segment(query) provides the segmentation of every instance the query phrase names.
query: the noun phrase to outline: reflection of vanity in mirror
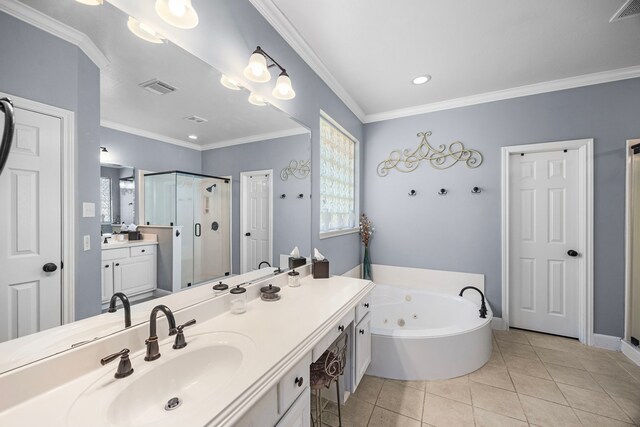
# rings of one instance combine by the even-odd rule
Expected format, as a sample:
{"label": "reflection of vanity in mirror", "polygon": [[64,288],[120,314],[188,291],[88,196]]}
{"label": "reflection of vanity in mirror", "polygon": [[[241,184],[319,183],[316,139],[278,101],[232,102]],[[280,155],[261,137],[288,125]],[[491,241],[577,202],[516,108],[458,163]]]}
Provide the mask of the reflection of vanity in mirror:
{"label": "reflection of vanity in mirror", "polygon": [[[89,197],[83,195],[82,211],[76,215],[76,222],[95,217],[99,231],[84,229],[76,249],[88,254],[100,250],[100,256],[74,266],[84,276],[101,280],[76,280],[75,291],[65,285],[64,269],[47,275],[47,287],[58,290],[36,296],[37,289],[22,286],[6,320],[11,325],[0,332],[1,347],[23,345],[30,350],[19,357],[0,358],[1,372],[123,329],[123,312],[106,313],[112,294],[122,292],[130,299],[133,323],[146,321],[154,299],[194,287],[228,280],[240,274],[250,273],[247,280],[270,274],[281,265],[281,258],[297,245],[307,257],[310,251],[311,174],[283,176],[291,162],[311,163],[310,131],[272,106],[258,107],[247,102],[245,90],[231,90],[219,84],[221,73],[167,40],[156,46],[133,36],[126,26],[128,16],[108,2],[95,9],[76,2],[26,0],[22,3],[86,35],[109,63],[91,79],[68,79],[96,108],[99,103],[98,134],[100,165],[89,171],[83,171],[77,186],[90,179],[95,192]],[[48,62],[56,55],[66,59],[64,42],[6,14],[2,21],[48,43],[46,53],[35,48],[33,61]],[[75,304],[75,319],[88,328],[63,326],[53,335],[40,332],[61,325],[70,310],[66,303]],[[15,109],[19,135],[34,119],[19,108]],[[0,86],[0,93],[19,96],[21,81]],[[203,297],[184,297],[185,307]],[[52,224],[64,238],[60,219]],[[63,259],[53,247],[49,259]],[[84,126],[82,114],[77,114],[78,126]],[[75,67],[87,66],[76,58]],[[34,312],[34,317],[24,316],[27,311]]]}

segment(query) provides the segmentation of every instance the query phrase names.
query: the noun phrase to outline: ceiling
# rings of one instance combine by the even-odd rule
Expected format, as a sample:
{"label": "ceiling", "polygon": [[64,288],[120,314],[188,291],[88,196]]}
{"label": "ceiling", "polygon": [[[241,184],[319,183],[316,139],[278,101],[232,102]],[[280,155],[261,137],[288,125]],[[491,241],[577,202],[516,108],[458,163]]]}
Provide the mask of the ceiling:
{"label": "ceiling", "polygon": [[[25,4],[86,35],[108,60],[108,65],[101,70],[101,120],[106,126],[198,149],[207,149],[282,136],[309,132],[282,112],[270,106],[258,107],[247,103],[248,91],[231,91],[219,83],[221,74],[214,68],[170,42],[163,44],[152,44],[138,38],[127,29],[127,15],[106,1],[101,7],[88,7],[74,1],[20,0]],[[159,79],[177,88],[175,92],[160,96],[142,89],[139,84],[155,78]],[[209,120],[202,124],[196,124],[183,120],[193,114]],[[197,142],[187,138],[190,133],[198,136]]]}
{"label": "ceiling", "polygon": [[[429,0],[351,0],[337,4],[332,0],[250,0],[359,117],[367,122],[504,98],[625,78],[640,76],[640,15],[610,23],[610,19],[626,0]],[[429,73],[433,78],[429,83],[419,86],[411,84],[412,77]]]}

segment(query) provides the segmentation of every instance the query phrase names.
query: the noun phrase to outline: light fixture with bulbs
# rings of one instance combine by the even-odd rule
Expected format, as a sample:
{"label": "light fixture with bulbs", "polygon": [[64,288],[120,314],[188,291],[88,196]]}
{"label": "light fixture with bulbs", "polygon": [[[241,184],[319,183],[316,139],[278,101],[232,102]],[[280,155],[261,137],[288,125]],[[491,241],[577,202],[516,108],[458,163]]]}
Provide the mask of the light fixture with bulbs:
{"label": "light fixture with bulbs", "polygon": [[128,19],[127,25],[130,31],[137,36],[142,39],[151,43],[158,44],[164,43],[167,40],[154,30],[149,27],[145,24],[130,16]]}
{"label": "light fixture with bulbs", "polygon": [[251,92],[248,98],[249,103],[253,105],[260,106],[266,106],[267,104],[266,100],[261,96],[254,92]]}
{"label": "light fixture with bulbs", "polygon": [[421,76],[417,76],[411,80],[414,85],[419,85],[424,84],[430,81],[431,80],[431,76],[429,75],[419,75]]}
{"label": "light fixture with bulbs", "polygon": [[197,26],[199,22],[198,14],[192,5],[192,0],[156,0],[155,9],[158,15],[167,23],[175,27],[183,29],[191,29]]}
{"label": "light fixture with bulbs", "polygon": [[220,79],[220,83],[225,87],[232,90],[240,90],[242,87],[242,85],[234,79],[230,78],[223,74]]}
{"label": "light fixture with bulbs", "polygon": [[[271,75],[268,68],[276,66],[281,70],[272,94],[276,99],[287,100],[293,99],[296,95],[292,87],[291,80],[285,69],[259,46],[257,47],[250,57],[249,62],[243,73],[246,78],[254,82],[261,83],[270,81]],[[267,59],[271,61],[271,64],[268,63]]]}
{"label": "light fixture with bulbs", "polygon": [[93,6],[103,5],[103,0],[76,0],[76,2],[86,5]]}

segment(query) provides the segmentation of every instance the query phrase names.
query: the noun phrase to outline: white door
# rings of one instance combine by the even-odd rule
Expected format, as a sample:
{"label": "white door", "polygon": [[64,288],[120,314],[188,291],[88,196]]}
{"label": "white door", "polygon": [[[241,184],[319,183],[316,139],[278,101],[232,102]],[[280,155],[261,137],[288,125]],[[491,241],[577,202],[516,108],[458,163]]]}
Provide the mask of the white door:
{"label": "white door", "polygon": [[272,264],[272,193],[271,186],[272,171],[255,171],[253,172],[242,172],[241,177],[241,216],[242,220],[241,235],[241,268],[243,273],[255,270],[262,261],[266,261]]}
{"label": "white door", "polygon": [[570,337],[579,337],[579,246],[579,229],[580,221],[578,209],[579,193],[579,169],[578,150],[562,150],[536,153],[514,154],[510,155],[509,196],[509,300],[510,326]]}
{"label": "white door", "polygon": [[[53,327],[61,324],[61,288],[62,284],[60,267],[62,256],[61,227],[61,124],[60,119],[15,107],[16,119],[16,131],[6,168],[0,177],[0,342],[19,337]],[[53,263],[57,269],[52,272],[44,272],[43,265]]]}

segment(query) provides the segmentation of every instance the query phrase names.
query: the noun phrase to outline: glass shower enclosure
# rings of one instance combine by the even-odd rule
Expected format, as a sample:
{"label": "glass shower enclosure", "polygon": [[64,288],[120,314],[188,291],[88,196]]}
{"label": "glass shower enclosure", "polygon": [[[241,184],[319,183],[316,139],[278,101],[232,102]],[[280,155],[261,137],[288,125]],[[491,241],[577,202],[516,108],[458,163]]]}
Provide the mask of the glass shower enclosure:
{"label": "glass shower enclosure", "polygon": [[178,171],[144,174],[144,208],[145,224],[157,226],[182,226],[181,288],[187,287],[229,275],[231,270],[231,183],[229,178],[200,175]]}

